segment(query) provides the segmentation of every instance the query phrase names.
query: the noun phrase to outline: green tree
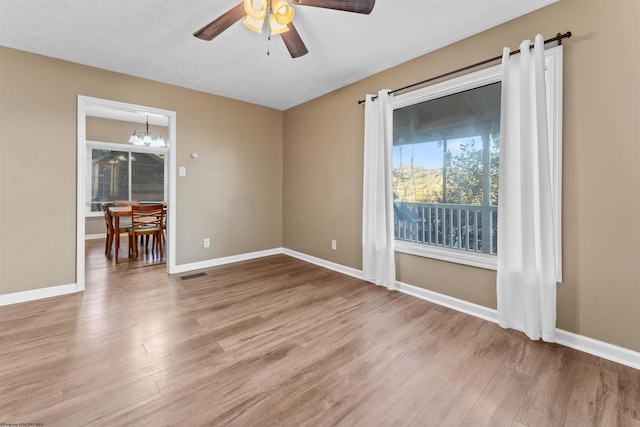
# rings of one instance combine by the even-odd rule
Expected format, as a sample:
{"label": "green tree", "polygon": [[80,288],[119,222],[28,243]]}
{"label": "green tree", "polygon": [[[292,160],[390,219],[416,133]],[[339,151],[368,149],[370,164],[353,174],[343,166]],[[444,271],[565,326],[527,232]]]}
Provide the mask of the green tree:
{"label": "green tree", "polygon": [[447,203],[464,204],[482,204],[483,152],[482,147],[476,147],[475,138],[468,143],[460,145],[460,153],[455,156],[451,157],[451,164],[447,174]]}
{"label": "green tree", "polygon": [[[451,158],[451,165],[447,174],[447,203],[482,205],[483,199],[483,180],[484,168],[482,143],[478,143],[475,139],[471,139],[469,143],[461,144],[459,153]],[[489,162],[490,192],[491,204],[497,205],[498,197],[499,173],[499,135],[493,134],[489,138],[490,156]]]}

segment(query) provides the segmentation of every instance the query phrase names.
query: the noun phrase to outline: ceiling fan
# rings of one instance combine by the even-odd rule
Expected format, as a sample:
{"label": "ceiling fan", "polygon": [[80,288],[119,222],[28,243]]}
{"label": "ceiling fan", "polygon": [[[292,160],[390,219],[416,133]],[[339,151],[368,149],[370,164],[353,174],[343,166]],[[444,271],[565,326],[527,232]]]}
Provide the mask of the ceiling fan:
{"label": "ceiling fan", "polygon": [[243,23],[252,30],[260,34],[266,25],[270,35],[280,34],[292,58],[300,57],[308,53],[307,49],[293,23],[294,11],[292,4],[304,6],[310,6],[364,14],[370,14],[375,4],[375,0],[244,0],[214,20],[197,31],[193,35],[198,38],[209,41],[216,37],[228,28],[244,17]]}

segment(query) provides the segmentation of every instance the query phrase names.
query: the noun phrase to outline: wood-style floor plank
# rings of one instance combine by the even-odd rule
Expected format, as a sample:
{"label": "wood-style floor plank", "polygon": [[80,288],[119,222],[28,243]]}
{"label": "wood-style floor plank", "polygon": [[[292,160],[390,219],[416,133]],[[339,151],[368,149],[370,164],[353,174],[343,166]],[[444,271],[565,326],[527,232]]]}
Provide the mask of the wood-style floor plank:
{"label": "wood-style floor plank", "polygon": [[618,407],[619,413],[631,419],[640,420],[640,371],[624,366],[620,366],[619,369],[617,397],[618,397]]}
{"label": "wood-style floor plank", "polygon": [[[42,423],[46,426],[163,425],[252,426],[554,426],[640,426],[640,371],[557,345],[530,341],[522,334],[473,317],[282,255],[206,269],[206,275],[185,280],[166,274],[164,261],[148,257],[121,260],[117,266],[103,256],[103,240],[87,242],[86,289],[84,293],[0,307],[0,423]],[[126,241],[120,251],[126,253]]]}
{"label": "wood-style floor plank", "polygon": [[471,427],[480,425],[503,426],[511,426],[533,379],[528,376],[510,368],[503,367],[498,375],[493,376],[472,407],[463,420],[462,425]]}

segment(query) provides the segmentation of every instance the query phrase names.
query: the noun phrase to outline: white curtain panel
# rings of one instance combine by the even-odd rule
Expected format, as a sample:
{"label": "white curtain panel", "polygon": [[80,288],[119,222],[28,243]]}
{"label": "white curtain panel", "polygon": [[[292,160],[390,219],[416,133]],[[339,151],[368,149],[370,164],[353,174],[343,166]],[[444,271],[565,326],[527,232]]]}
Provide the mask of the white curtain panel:
{"label": "white curtain panel", "polygon": [[387,89],[379,91],[377,99],[373,99],[373,95],[367,95],[365,103],[363,202],[363,276],[365,280],[387,288],[391,290],[395,290],[395,271],[393,213],[392,166],[392,145],[393,131],[392,127],[393,111],[391,99]]}
{"label": "white curtain panel", "polygon": [[520,330],[533,340],[554,341],[556,324],[556,287],[554,231],[546,97],[544,41],[541,34],[535,37],[535,46],[530,51],[530,40],[523,41],[520,47],[521,54],[510,56],[508,48],[503,51],[502,75],[501,138],[499,202],[498,213],[498,230],[497,296],[499,324],[503,327]]}

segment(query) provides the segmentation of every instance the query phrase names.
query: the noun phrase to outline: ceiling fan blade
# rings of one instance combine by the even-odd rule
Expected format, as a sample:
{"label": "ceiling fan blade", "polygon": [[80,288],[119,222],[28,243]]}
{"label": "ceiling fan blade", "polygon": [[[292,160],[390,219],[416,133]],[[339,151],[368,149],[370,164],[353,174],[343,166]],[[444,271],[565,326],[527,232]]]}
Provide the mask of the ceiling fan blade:
{"label": "ceiling fan blade", "polygon": [[241,19],[246,15],[243,2],[242,2],[237,5],[220,16],[194,33],[193,35],[198,38],[209,41],[221,34],[221,33]]}
{"label": "ceiling fan blade", "polygon": [[291,21],[287,26],[290,30],[280,34],[292,58],[297,58],[305,55],[309,52],[305,45],[295,27]]}
{"label": "ceiling fan blade", "polygon": [[293,3],[297,5],[311,6],[338,10],[357,13],[370,14],[375,4],[375,0],[292,0]]}

